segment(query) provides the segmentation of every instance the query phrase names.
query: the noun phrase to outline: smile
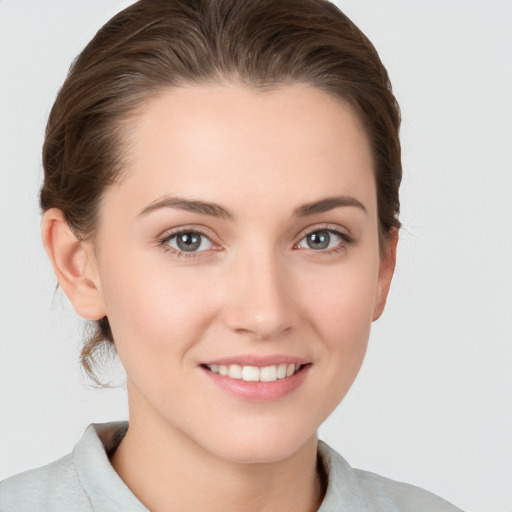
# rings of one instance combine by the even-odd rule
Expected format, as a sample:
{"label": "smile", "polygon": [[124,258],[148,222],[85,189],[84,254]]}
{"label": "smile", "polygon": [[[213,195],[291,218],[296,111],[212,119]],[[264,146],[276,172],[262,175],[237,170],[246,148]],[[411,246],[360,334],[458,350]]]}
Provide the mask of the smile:
{"label": "smile", "polygon": [[307,360],[283,355],[256,356],[248,355],[237,356],[221,360],[204,362],[198,366],[210,383],[238,399],[257,403],[270,402],[282,399],[296,391],[307,378],[313,363]]}
{"label": "smile", "polygon": [[292,376],[301,369],[305,365],[290,363],[291,364],[284,363],[277,365],[273,365],[261,367],[255,366],[244,366],[237,364],[224,365],[218,364],[204,365],[207,369],[216,374],[233,379],[249,382],[272,382]]}

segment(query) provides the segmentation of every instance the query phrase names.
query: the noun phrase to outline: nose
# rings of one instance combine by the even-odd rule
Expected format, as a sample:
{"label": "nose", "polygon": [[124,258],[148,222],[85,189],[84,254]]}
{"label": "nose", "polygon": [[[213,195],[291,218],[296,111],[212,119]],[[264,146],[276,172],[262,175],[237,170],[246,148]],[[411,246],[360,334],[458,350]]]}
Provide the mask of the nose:
{"label": "nose", "polygon": [[240,257],[233,264],[226,283],[226,290],[224,316],[228,328],[239,333],[246,333],[260,340],[274,339],[297,326],[299,316],[297,310],[293,293],[292,278],[290,270],[285,268],[285,264],[269,251],[266,253],[259,251],[246,257]]}

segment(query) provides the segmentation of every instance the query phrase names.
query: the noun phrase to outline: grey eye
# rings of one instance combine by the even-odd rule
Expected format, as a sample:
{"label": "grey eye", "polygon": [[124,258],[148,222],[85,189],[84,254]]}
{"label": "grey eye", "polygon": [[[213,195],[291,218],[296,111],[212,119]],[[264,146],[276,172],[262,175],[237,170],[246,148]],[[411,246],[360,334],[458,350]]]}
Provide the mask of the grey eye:
{"label": "grey eye", "polygon": [[341,235],[331,230],[319,230],[308,234],[299,242],[298,246],[301,248],[306,248],[316,250],[323,250],[332,248],[337,246],[342,240]]}
{"label": "grey eye", "polygon": [[191,231],[192,232],[185,232],[179,233],[171,237],[168,242],[169,246],[178,251],[189,252],[197,252],[207,250],[211,248],[213,244],[206,236],[200,233]]}

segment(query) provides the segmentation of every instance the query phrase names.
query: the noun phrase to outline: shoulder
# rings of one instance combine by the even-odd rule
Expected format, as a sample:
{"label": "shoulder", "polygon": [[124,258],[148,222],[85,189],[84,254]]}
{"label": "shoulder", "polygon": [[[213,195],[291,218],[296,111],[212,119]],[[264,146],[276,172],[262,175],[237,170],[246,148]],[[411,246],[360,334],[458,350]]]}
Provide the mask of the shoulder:
{"label": "shoulder", "polygon": [[341,455],[324,443],[319,442],[319,456],[327,478],[327,490],[325,499],[319,512],[334,512],[338,510],[373,512],[461,512],[461,510],[443,499],[421,488],[408,484],[392,480],[370,472],[353,469]]}
{"label": "shoulder", "polygon": [[110,463],[109,454],[114,451],[125,434],[129,425],[125,421],[101,424],[93,424],[88,427],[80,440],[75,446],[72,453],[47,466],[16,475],[0,483],[0,512],[36,511],[41,512],[93,512],[111,512],[115,510],[128,510],[132,512],[148,512],[119,477]]}
{"label": "shoulder", "polygon": [[392,503],[395,508],[393,510],[401,511],[430,512],[461,512],[460,509],[434,494],[421,488],[405,483],[392,480],[370,472],[359,470],[354,470],[357,476],[359,482],[370,502],[375,505],[376,510],[390,510],[386,508],[378,508],[384,499],[387,503]]}
{"label": "shoulder", "polygon": [[11,512],[23,510],[35,510],[47,512],[59,510],[76,511],[92,511],[91,505],[80,483],[74,463],[72,453],[48,465],[19,474],[0,482],[0,511],[5,512]]}

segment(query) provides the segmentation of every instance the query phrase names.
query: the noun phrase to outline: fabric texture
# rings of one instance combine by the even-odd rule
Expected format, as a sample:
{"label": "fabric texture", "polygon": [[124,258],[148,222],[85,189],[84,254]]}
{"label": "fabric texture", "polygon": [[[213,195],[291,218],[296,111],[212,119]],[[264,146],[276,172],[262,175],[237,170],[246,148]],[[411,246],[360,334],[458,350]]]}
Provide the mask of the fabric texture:
{"label": "fabric texture", "polygon": [[[109,454],[113,453],[129,427],[126,422],[89,425],[81,439],[70,454],[46,466],[16,475],[0,483],[0,512],[62,512],[148,512],[147,508],[136,498],[114,470],[109,461]],[[387,479],[372,473],[354,469],[336,452],[326,444],[320,441],[318,451],[328,482],[326,494],[318,512],[462,512],[458,508],[430,493],[417,487]]]}

